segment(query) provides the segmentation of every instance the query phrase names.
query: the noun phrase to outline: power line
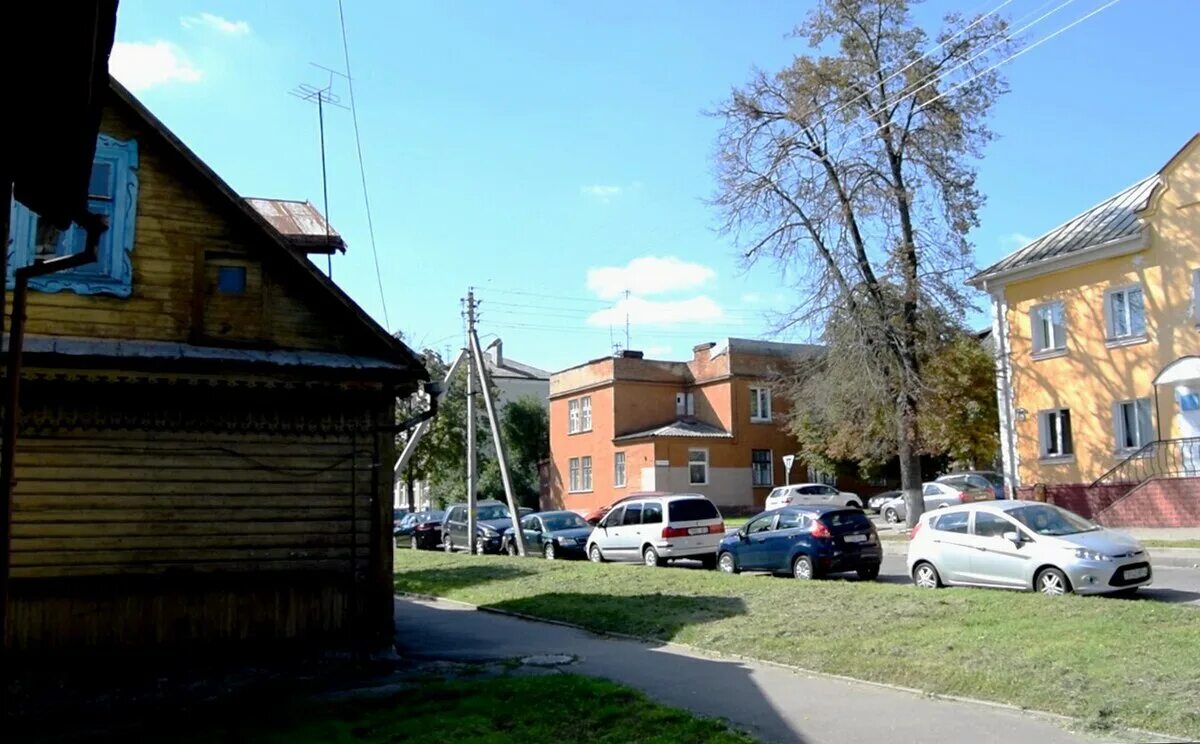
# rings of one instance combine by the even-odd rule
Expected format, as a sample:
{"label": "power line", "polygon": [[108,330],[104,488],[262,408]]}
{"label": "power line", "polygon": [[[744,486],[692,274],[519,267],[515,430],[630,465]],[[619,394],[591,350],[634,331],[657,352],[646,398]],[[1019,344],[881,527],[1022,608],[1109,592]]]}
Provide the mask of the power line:
{"label": "power line", "polygon": [[385,322],[385,326],[390,332],[391,328],[386,302],[369,199],[361,141],[353,88],[353,78],[351,70],[343,5],[342,0],[338,0],[338,8],[345,62],[349,99],[354,131],[359,169],[371,245],[381,304]]}

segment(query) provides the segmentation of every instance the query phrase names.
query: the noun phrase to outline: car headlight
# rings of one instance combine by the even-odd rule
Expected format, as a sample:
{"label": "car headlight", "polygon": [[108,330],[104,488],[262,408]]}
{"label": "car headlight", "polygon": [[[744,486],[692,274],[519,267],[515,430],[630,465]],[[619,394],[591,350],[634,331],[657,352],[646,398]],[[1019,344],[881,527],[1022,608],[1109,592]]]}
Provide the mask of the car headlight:
{"label": "car headlight", "polygon": [[1074,553],[1075,557],[1082,560],[1099,561],[1111,561],[1114,559],[1111,556],[1092,550],[1084,548],[1075,548]]}
{"label": "car headlight", "polygon": [[577,543],[577,541],[575,538],[567,537],[559,537],[554,540],[561,545],[573,545]]}
{"label": "car headlight", "polygon": [[480,526],[479,531],[482,535],[489,537],[496,537],[499,533],[492,528],[485,526]]}

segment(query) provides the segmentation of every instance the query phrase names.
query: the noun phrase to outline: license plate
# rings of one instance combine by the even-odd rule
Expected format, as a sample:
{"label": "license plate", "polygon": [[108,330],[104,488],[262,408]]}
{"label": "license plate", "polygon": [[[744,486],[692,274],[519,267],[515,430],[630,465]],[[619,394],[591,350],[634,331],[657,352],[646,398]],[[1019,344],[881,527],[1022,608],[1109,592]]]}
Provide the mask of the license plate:
{"label": "license plate", "polygon": [[707,527],[692,527],[694,528],[689,528],[688,533],[690,535],[696,535],[707,534],[709,530]]}
{"label": "license plate", "polygon": [[858,534],[850,534],[843,537],[843,541],[853,543],[866,542],[868,538],[866,535]]}
{"label": "license plate", "polygon": [[1139,567],[1141,568],[1126,569],[1124,572],[1124,578],[1128,580],[1133,580],[1145,578],[1149,575],[1149,569],[1145,567]]}

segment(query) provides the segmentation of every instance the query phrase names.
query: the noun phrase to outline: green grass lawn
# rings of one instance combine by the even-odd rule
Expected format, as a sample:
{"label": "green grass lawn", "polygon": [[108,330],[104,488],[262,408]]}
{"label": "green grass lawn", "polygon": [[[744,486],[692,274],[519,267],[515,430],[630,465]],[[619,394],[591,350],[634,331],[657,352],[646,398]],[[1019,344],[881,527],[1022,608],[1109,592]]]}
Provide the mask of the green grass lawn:
{"label": "green grass lawn", "polygon": [[138,737],[145,741],[210,742],[250,742],[299,744],[411,742],[415,744],[449,744],[468,741],[483,744],[590,741],[611,744],[646,742],[657,744],[751,744],[754,740],[715,720],[695,718],[686,712],[654,704],[638,692],[606,681],[571,675],[556,674],[534,677],[509,677],[420,684],[391,698],[332,703],[268,707],[181,725],[177,720],[162,740],[147,730]]}
{"label": "green grass lawn", "polygon": [[751,517],[724,517],[724,522],[727,528],[738,528],[744,525]]}
{"label": "green grass lawn", "polygon": [[643,567],[401,551],[396,554],[396,589],[440,596],[578,624],[593,630],[621,632],[865,679],[892,683],[940,693],[970,696],[1080,717],[1097,727],[1125,725],[1200,738],[1200,611],[1155,602],[1069,596],[1060,598],[995,590],[955,589],[924,591],[908,586],[834,580],[808,582],[758,575],[731,575],[682,568],[648,569]]}

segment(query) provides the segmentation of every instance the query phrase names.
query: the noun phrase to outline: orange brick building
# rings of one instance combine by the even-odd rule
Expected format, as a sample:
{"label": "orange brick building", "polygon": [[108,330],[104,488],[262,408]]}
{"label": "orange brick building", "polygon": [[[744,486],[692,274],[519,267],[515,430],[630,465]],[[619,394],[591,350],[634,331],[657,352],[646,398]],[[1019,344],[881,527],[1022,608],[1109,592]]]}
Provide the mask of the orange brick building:
{"label": "orange brick building", "polygon": [[[785,483],[781,456],[796,452],[796,440],[783,430],[787,401],[772,394],[770,379],[790,364],[819,352],[818,347],[732,338],[697,346],[690,362],[648,360],[635,350],[591,361],[550,375],[550,431],[549,506],[584,511],[606,504],[628,493],[653,490],[703,493],[721,507],[748,510],[762,506],[772,486]],[[806,479],[802,463],[794,463],[792,482]]]}

